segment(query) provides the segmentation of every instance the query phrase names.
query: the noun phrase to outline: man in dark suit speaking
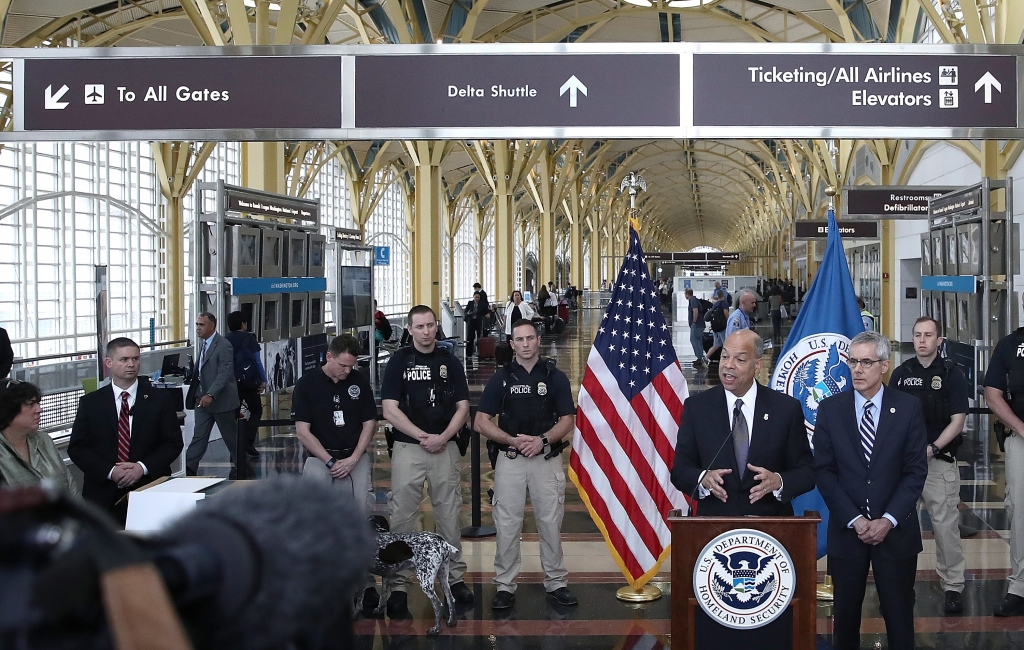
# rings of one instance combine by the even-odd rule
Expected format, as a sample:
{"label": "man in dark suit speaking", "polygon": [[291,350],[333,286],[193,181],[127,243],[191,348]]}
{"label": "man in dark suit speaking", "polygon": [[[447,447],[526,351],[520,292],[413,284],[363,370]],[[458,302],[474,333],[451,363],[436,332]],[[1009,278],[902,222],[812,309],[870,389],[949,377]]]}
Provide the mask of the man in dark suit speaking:
{"label": "man in dark suit speaking", "polygon": [[129,338],[116,338],[108,343],[104,363],[110,374],[111,383],[80,398],[68,447],[68,455],[84,475],[83,497],[105,509],[123,522],[127,509],[114,507],[127,492],[171,473],[171,465],[182,451],[183,442],[174,404],[162,391],[152,388],[147,380],[139,380],[140,348]]}
{"label": "man in dark suit speaking", "polygon": [[890,340],[875,332],[865,331],[852,339],[848,358],[855,390],[828,397],[819,404],[814,437],[816,483],[830,511],[827,538],[828,565],[834,582],[834,640],[836,650],[859,648],[861,615],[869,564],[872,568],[890,648],[914,648],[914,587],[918,555],[923,549],[916,508],[927,476],[926,431],[920,400],[908,394],[886,389],[881,380],[888,367]]}
{"label": "man in dark suit speaking", "polygon": [[791,499],[812,489],[814,484],[811,453],[801,407],[796,399],[758,384],[754,377],[762,369],[763,341],[752,330],[739,330],[728,337],[724,343],[719,370],[721,384],[689,398],[684,403],[671,482],[684,494],[696,493],[701,500],[696,513],[708,516],[793,515]]}

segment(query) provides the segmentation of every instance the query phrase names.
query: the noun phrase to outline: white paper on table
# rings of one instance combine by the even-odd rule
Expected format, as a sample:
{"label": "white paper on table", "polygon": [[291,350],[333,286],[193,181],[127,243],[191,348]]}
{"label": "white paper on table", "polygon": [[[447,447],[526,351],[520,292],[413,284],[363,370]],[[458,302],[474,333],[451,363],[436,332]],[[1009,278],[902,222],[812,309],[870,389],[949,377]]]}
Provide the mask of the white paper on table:
{"label": "white paper on table", "polygon": [[219,483],[224,481],[224,478],[212,477],[180,477],[168,480],[140,491],[139,493],[190,493],[199,492]]}
{"label": "white paper on table", "polygon": [[151,490],[144,491],[129,493],[127,517],[125,530],[135,532],[154,532],[163,530],[175,520],[194,511],[198,501],[206,498],[204,493],[158,492]]}

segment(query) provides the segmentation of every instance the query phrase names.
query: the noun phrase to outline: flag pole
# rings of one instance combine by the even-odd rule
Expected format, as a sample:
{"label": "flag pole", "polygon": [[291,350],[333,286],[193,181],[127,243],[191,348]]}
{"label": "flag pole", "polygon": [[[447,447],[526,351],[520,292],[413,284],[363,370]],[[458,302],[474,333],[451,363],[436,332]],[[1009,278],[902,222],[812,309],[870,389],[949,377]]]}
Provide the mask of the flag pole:
{"label": "flag pole", "polygon": [[[642,176],[634,172],[629,172],[624,178],[619,186],[620,191],[629,191],[630,208],[628,220],[633,229],[639,234],[640,228],[638,210],[636,203],[636,198],[638,193],[646,190],[646,183]],[[640,586],[635,588],[631,585],[627,585],[617,590],[616,596],[620,601],[636,603],[651,602],[663,597],[662,591],[657,587],[646,582]]]}
{"label": "flag pole", "polygon": [[[823,581],[817,585],[816,594],[816,600],[824,602],[834,602],[834,585],[826,563],[826,569]],[[833,159],[833,165],[836,170],[837,183],[841,183],[841,172],[838,168],[838,159],[839,149],[837,141],[833,140],[829,142],[829,149]],[[828,185],[825,190],[825,193],[828,198],[828,205],[829,211],[834,211],[834,198],[837,193],[837,185]]]}

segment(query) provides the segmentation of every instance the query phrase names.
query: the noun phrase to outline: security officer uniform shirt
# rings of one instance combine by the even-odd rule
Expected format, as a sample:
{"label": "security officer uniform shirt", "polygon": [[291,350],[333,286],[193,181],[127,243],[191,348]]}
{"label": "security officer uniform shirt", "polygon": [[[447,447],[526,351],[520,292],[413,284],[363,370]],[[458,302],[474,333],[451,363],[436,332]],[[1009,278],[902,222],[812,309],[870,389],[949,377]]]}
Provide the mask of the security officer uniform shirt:
{"label": "security officer uniform shirt", "polygon": [[985,377],[985,386],[995,388],[1005,393],[1010,392],[1008,401],[1014,413],[1019,417],[1024,417],[1024,327],[1019,329],[1000,340],[994,348]]}
{"label": "security officer uniform shirt", "polygon": [[377,419],[377,411],[372,387],[363,374],[356,369],[352,369],[346,378],[336,382],[324,373],[321,367],[303,374],[296,384],[292,398],[292,421],[301,421],[309,423],[311,432],[326,450],[343,452],[338,457],[344,458],[350,455],[358,443],[364,422]]}
{"label": "security officer uniform shirt", "polygon": [[969,394],[966,378],[961,370],[950,362],[947,368],[947,360],[937,357],[928,368],[923,367],[915,355],[893,370],[888,386],[914,395],[922,400],[922,407],[926,423],[928,443],[933,444],[949,424],[951,415],[967,413],[969,409]]}
{"label": "security officer uniform shirt", "polygon": [[[527,372],[515,359],[507,366],[498,369],[488,382],[482,394],[477,411],[491,416],[501,414],[503,410],[503,404],[507,384],[513,381],[509,374],[509,370],[518,380],[516,390],[536,389],[538,393],[535,397],[545,397],[539,392],[544,391],[553,402],[554,418],[552,423],[562,416],[575,414],[576,410],[573,400],[569,380],[565,373],[556,368],[549,373],[544,359],[538,359],[531,372]],[[505,424],[499,421],[499,426],[505,431]],[[549,424],[544,431],[551,429]]]}
{"label": "security officer uniform shirt", "polygon": [[[381,400],[398,400],[399,407],[414,424],[430,435],[443,433],[450,423],[458,402],[470,400],[468,385],[463,365],[454,355],[436,345],[431,353],[424,354],[411,347],[401,349],[392,356],[385,369],[381,392]],[[415,444],[419,442],[395,428],[395,440]]]}

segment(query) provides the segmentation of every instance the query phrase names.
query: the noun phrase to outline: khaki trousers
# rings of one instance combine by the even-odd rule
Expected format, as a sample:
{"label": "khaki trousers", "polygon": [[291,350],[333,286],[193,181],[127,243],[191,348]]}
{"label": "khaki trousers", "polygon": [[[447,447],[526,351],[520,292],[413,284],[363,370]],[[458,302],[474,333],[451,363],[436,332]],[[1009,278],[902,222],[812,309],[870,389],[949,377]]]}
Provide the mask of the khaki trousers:
{"label": "khaki trousers", "polygon": [[1005,440],[1006,455],[1005,460],[1006,482],[1005,507],[1009,523],[1010,537],[1010,573],[1008,581],[1008,593],[1024,597],[1024,513],[1015,513],[1016,505],[1024,506],[1024,442],[1019,435],[1012,435]]}
{"label": "khaki trousers", "polygon": [[560,535],[564,510],[565,476],[560,456],[545,461],[543,454],[529,458],[522,456],[510,459],[500,452],[496,465],[494,477],[493,517],[497,532],[494,564],[495,574],[493,581],[499,591],[516,592],[515,581],[521,569],[521,536],[527,492],[530,498],[538,531],[541,566],[545,572],[544,587],[549,592],[568,585],[567,572],[564,563]]}
{"label": "khaki trousers", "polygon": [[322,461],[314,456],[309,456],[305,461],[302,474],[304,478],[331,484],[339,489],[351,494],[356,502],[363,508],[367,515],[371,515],[375,501],[372,492],[370,459],[369,454],[364,453],[353,468],[349,475],[341,479],[335,479]]}
{"label": "khaki trousers", "polygon": [[[436,454],[429,453],[417,444],[395,441],[391,463],[392,474],[391,491],[388,496],[390,512],[390,531],[395,532],[413,532],[422,528],[419,509],[423,496],[424,481],[432,504],[436,532],[459,551],[449,562],[449,584],[455,584],[462,581],[468,565],[462,560],[460,515],[463,502],[460,475],[460,457],[457,445],[450,441],[444,450]],[[400,572],[390,579],[389,583],[391,591],[405,591],[415,571],[411,569]]]}
{"label": "khaki trousers", "polygon": [[920,502],[931,518],[936,550],[936,570],[939,576],[943,591],[963,592],[965,564],[959,530],[960,475],[958,465],[935,458],[928,460],[928,472]]}

